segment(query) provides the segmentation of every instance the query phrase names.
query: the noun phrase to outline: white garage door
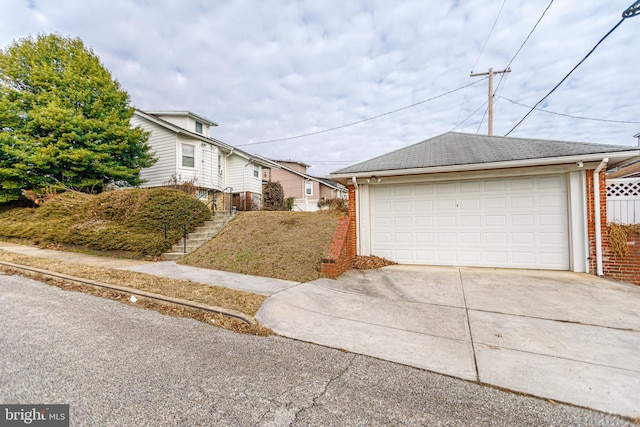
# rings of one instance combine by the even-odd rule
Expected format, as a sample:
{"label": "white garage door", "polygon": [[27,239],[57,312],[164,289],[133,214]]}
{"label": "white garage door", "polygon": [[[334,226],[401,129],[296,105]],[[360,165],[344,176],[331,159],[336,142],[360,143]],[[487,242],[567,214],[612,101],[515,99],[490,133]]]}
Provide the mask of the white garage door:
{"label": "white garage door", "polygon": [[405,264],[473,266],[569,270],[569,258],[566,175],[554,175],[468,181],[371,186],[371,253]]}

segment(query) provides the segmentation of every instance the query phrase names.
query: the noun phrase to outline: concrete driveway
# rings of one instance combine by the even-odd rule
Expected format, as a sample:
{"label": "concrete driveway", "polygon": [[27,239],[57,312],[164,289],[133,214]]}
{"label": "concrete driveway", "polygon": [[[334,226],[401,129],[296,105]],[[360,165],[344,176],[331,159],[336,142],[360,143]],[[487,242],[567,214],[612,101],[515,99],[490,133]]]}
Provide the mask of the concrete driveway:
{"label": "concrete driveway", "polygon": [[468,380],[635,418],[640,417],[640,287],[615,282],[590,275],[554,271],[393,266],[382,269],[365,271],[352,270],[336,280],[322,279],[292,287],[269,297],[257,316],[262,324],[285,336],[417,367]]}

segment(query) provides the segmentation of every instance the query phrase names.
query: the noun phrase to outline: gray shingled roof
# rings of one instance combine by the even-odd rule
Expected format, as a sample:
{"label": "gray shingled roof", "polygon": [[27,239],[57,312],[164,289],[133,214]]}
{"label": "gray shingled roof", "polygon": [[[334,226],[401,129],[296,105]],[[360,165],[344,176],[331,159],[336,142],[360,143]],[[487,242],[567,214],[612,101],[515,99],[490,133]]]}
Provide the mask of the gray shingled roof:
{"label": "gray shingled roof", "polygon": [[396,170],[500,162],[561,157],[602,153],[608,153],[633,150],[635,147],[549,140],[503,137],[450,132],[418,143],[336,171],[331,174],[342,174],[375,171]]}

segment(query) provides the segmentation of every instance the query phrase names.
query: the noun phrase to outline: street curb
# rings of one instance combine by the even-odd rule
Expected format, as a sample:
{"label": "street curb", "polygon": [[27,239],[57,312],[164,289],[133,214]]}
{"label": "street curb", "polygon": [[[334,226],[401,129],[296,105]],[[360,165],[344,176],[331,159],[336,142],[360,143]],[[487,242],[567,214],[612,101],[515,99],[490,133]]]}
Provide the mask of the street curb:
{"label": "street curb", "polygon": [[251,325],[258,324],[254,317],[238,311],[230,309],[198,303],[187,300],[165,296],[136,289],[117,285],[108,284],[91,280],[42,269],[20,265],[4,261],[0,261],[0,265],[21,271],[27,271],[58,279],[62,279],[79,284],[109,289],[151,299],[202,310],[232,317],[239,319]]}

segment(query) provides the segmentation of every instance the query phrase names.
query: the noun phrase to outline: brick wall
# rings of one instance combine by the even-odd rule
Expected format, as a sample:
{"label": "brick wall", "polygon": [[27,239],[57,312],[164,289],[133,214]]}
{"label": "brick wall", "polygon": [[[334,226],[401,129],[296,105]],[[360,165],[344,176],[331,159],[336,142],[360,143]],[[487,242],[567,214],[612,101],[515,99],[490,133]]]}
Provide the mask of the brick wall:
{"label": "brick wall", "polygon": [[608,245],[604,246],[603,251],[603,264],[605,276],[612,279],[640,285],[640,232],[636,231],[627,233],[627,242],[629,250],[629,254],[623,257],[616,255]]}
{"label": "brick wall", "polygon": [[348,202],[349,206],[349,212],[348,217],[339,219],[327,257],[322,259],[321,268],[322,275],[325,277],[335,278],[351,268],[354,259],[356,255],[356,240],[355,189],[352,184],[348,189],[349,198]]}
{"label": "brick wall", "polygon": [[[617,256],[611,249],[608,241],[606,197],[606,174],[603,170],[600,174],[600,206],[603,254],[603,270],[604,276],[613,279],[631,283],[640,284],[640,234],[636,233],[631,233],[628,235],[629,255],[622,257]],[[593,184],[593,179],[594,171],[587,171],[586,181],[587,189],[587,208],[589,251],[589,257],[590,273],[597,274],[596,260],[595,227],[595,218]]]}
{"label": "brick wall", "polygon": [[[593,184],[594,170],[588,170],[586,176],[587,198],[587,218],[588,230],[589,252],[589,271],[593,274],[597,274],[596,259],[595,223],[595,216]],[[607,246],[606,193],[606,171],[601,171],[599,176],[600,206],[600,219],[603,248]]]}

